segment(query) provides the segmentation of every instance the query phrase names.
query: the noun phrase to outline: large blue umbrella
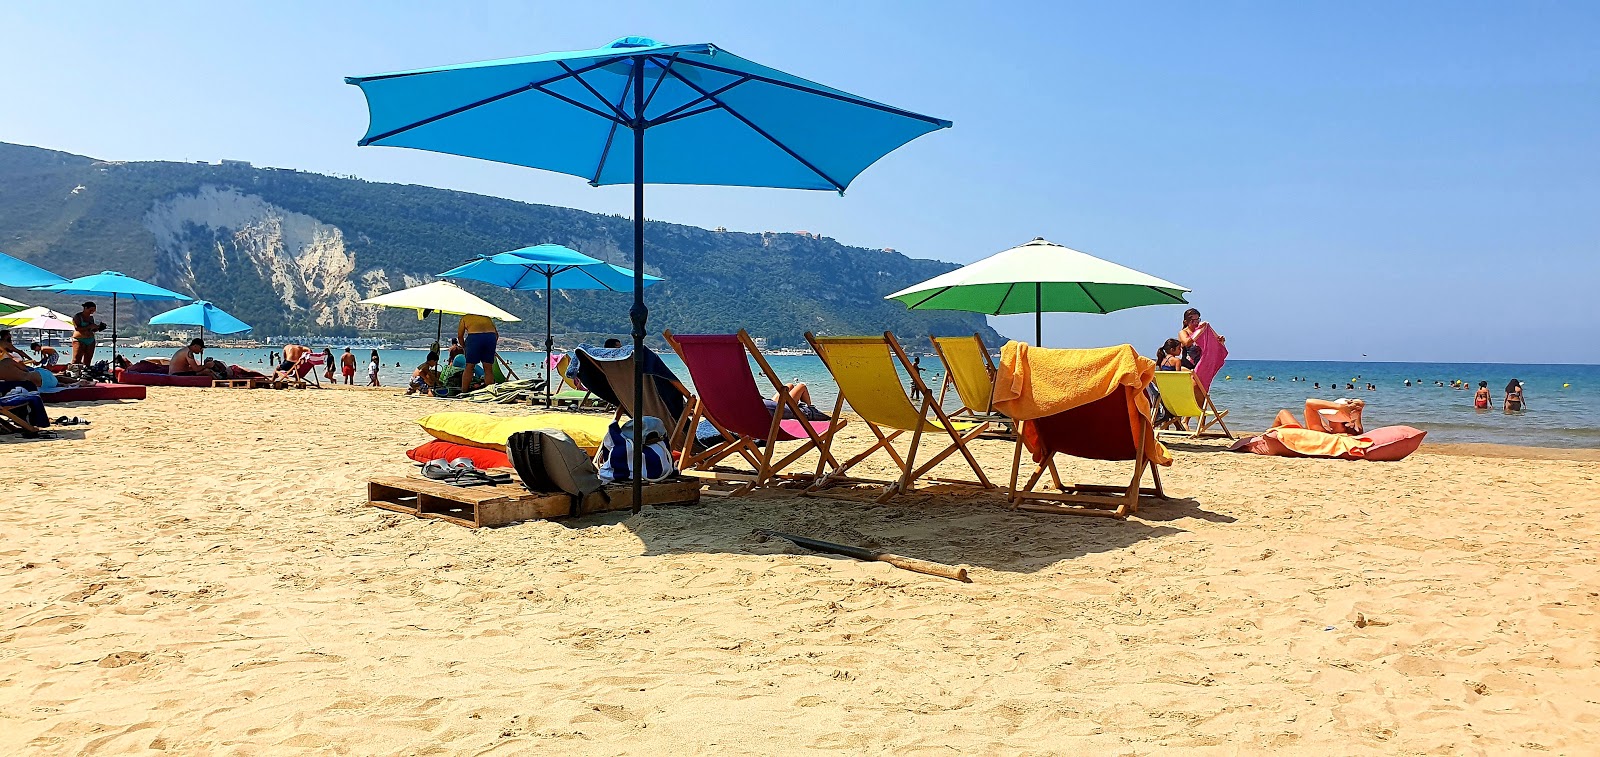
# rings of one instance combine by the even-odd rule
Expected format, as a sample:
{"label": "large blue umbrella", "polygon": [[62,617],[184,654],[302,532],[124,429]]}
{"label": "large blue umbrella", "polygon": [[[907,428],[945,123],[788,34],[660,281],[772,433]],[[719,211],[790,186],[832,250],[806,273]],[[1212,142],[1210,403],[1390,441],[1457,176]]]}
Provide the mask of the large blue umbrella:
{"label": "large blue umbrella", "polygon": [[[548,369],[553,348],[552,325],[552,298],[554,289],[570,289],[626,291],[631,284],[633,271],[610,264],[563,246],[554,244],[542,244],[489,256],[480,256],[467,263],[440,274],[439,278],[457,278],[481,281],[514,290],[537,290],[542,282],[547,306],[546,359],[545,364]],[[547,376],[547,407],[550,401],[554,378]],[[646,273],[645,282],[648,286],[663,279]]]}
{"label": "large blue umbrella", "polygon": [[200,327],[202,340],[206,329],[218,334],[231,334],[251,330],[252,327],[207,301],[202,300],[153,316],[149,322],[153,325],[192,325]]}
{"label": "large blue umbrella", "polygon": [[113,304],[112,336],[113,364],[117,353],[117,301],[120,296],[136,301],[188,301],[192,298],[154,285],[118,272],[106,271],[101,273],[85,276],[48,286],[36,287],[35,290],[75,296],[111,296]]}
{"label": "large blue umbrella", "polygon": [[0,285],[12,287],[39,287],[65,283],[67,279],[51,272],[6,254],[0,252]]}
{"label": "large blue umbrella", "polygon": [[[648,311],[644,303],[644,184],[659,183],[779,187],[843,192],[860,172],[888,153],[923,134],[952,126],[948,121],[903,110],[822,85],[746,60],[709,44],[665,45],[644,37],[624,37],[602,48],[346,78],[362,89],[369,107],[369,129],[359,144],[415,148],[527,166],[580,176],[594,185],[632,183],[634,187],[634,302],[630,312],[636,354],[642,354]],[[634,470],[642,470],[642,423],[635,423]],[[642,364],[635,362],[635,409],[643,406]],[[640,479],[635,475],[635,510],[641,503]],[[900,65],[915,58],[899,54],[891,60]]]}

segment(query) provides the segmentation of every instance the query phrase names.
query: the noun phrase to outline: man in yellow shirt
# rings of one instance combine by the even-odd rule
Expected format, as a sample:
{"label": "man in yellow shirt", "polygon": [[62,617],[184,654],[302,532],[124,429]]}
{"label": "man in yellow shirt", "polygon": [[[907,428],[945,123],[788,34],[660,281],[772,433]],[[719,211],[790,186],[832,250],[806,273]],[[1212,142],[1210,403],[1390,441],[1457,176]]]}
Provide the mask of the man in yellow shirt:
{"label": "man in yellow shirt", "polygon": [[462,393],[470,391],[475,366],[480,364],[484,367],[485,385],[494,383],[494,366],[498,334],[494,321],[485,316],[468,314],[461,317],[458,327],[457,338],[464,347],[465,366],[462,375]]}

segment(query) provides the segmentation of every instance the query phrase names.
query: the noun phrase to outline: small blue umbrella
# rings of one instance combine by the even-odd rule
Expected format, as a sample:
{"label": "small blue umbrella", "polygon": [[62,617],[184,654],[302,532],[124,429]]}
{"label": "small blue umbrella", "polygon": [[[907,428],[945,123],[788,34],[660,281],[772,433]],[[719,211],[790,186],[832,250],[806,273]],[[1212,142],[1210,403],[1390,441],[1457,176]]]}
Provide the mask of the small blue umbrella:
{"label": "small blue umbrella", "polygon": [[231,334],[251,330],[252,327],[207,301],[200,300],[157,315],[148,322],[152,325],[191,325],[200,327],[202,340],[207,329],[218,334]]}
{"label": "small blue umbrella", "polygon": [[[358,144],[421,149],[543,169],[582,177],[592,185],[633,184],[634,302],[630,312],[636,354],[642,354],[648,311],[644,302],[644,184],[653,183],[778,187],[842,192],[859,173],[888,153],[924,134],[952,126],[949,121],[896,108],[754,63],[709,44],[665,45],[645,37],[624,37],[600,48],[346,78],[346,82],[361,87],[369,108],[369,129]],[[634,470],[642,470],[642,422],[634,424]],[[643,407],[643,365],[635,362],[635,408]],[[904,66],[921,58],[901,51],[890,62]],[[641,481],[634,477],[635,511],[642,501]]]}
{"label": "small blue umbrella", "polygon": [[0,285],[12,287],[37,287],[54,285],[67,282],[67,279],[51,272],[6,254],[0,252]]}
{"label": "small blue umbrella", "polygon": [[[480,281],[515,290],[537,290],[542,282],[547,306],[546,361],[548,367],[553,348],[552,325],[552,298],[554,289],[569,289],[627,291],[632,281],[633,271],[610,264],[563,246],[554,244],[542,244],[489,256],[480,256],[467,263],[440,274],[439,278],[456,278]],[[646,286],[661,281],[660,277],[644,274]],[[550,403],[553,382],[547,376],[547,407]]]}
{"label": "small blue umbrella", "polygon": [[154,285],[118,272],[106,271],[99,274],[88,275],[49,286],[35,287],[36,291],[43,291],[74,296],[111,296],[113,304],[112,337],[113,363],[117,354],[117,319],[116,315],[118,298],[123,297],[136,301],[188,301],[192,298]]}

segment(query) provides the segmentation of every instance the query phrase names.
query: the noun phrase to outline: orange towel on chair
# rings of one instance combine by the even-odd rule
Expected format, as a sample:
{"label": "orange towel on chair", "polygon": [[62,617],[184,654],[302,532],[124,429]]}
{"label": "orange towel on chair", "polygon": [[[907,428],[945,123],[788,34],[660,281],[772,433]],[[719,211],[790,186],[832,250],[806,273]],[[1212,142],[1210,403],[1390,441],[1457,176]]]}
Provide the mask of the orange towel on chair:
{"label": "orange towel on chair", "polygon": [[[1024,421],[1047,417],[1100,400],[1127,387],[1135,389],[1131,394],[1138,413],[1145,418],[1150,418],[1150,408],[1143,390],[1151,381],[1155,370],[1154,362],[1137,354],[1131,345],[1077,350],[1035,348],[1013,340],[1004,345],[995,385],[993,408],[1014,419]],[[1134,421],[1130,429],[1135,438],[1144,433],[1148,459],[1159,464],[1171,464],[1170,452],[1157,440],[1152,426]]]}

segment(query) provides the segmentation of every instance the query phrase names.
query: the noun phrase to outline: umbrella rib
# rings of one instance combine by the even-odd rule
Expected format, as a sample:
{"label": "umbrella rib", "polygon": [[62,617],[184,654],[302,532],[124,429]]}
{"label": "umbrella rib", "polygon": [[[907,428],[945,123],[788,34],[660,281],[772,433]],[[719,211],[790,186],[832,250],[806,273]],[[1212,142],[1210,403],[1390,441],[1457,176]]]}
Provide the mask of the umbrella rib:
{"label": "umbrella rib", "polygon": [[591,85],[579,74],[573,73],[573,69],[564,62],[556,61],[561,68],[571,74],[571,78],[575,80],[594,96],[598,100],[612,110],[617,119],[626,120],[626,115],[618,106],[614,105],[595,88]]}
{"label": "umbrella rib", "polygon": [[[622,125],[622,121],[613,120],[607,134],[605,142],[594,172],[589,182],[591,186],[599,187],[599,180],[610,154],[618,128]],[[619,99],[619,105],[614,106],[620,114],[621,110],[620,102],[625,102],[634,82],[634,77],[630,76],[626,80],[625,85]]]}
{"label": "umbrella rib", "polygon": [[614,123],[618,120],[612,115],[567,96],[549,89],[541,85],[533,87],[533,89],[542,93],[556,98]]}
{"label": "umbrella rib", "polygon": [[934,298],[948,291],[952,287],[942,287],[925,298],[916,302],[915,304],[908,305],[908,309],[915,309],[919,307]]}
{"label": "umbrella rib", "polygon": [[842,194],[845,190],[845,186],[834,179],[779,140],[758,126],[752,121],[705,90],[671,69],[666,70],[686,85],[698,92],[730,114],[817,175],[831,184]]}
{"label": "umbrella rib", "polygon": [[901,109],[853,96],[844,95],[732,69],[684,58],[683,64],[718,72],[741,76],[747,76],[757,81],[811,94],[926,122],[946,129],[952,124],[948,121]]}
{"label": "umbrella rib", "polygon": [[366,146],[397,135],[512,96],[532,90],[541,90],[545,85],[613,63],[623,58],[610,58],[566,73],[537,82],[532,82],[526,85],[422,119],[372,137],[364,138],[358,142],[358,146]]}
{"label": "umbrella rib", "polygon": [[743,83],[750,81],[751,77],[745,77],[712,91],[708,94],[691,100],[647,122],[647,126],[656,126],[722,107],[720,104],[714,104],[680,116],[678,114],[700,103],[708,101],[711,97],[720,95]]}
{"label": "umbrella rib", "polygon": [[1009,297],[1016,286],[1016,282],[1012,282],[999,302],[995,311],[995,312],[990,315],[998,316],[1004,310],[1006,301]]}
{"label": "umbrella rib", "polygon": [[1187,304],[1187,301],[1183,299],[1180,295],[1175,295],[1161,288],[1151,286],[1149,288],[1158,293],[1168,297],[1174,300],[1174,304]]}
{"label": "umbrella rib", "polygon": [[1083,282],[1076,282],[1080,289],[1098,309],[1100,314],[1106,314],[1110,312],[1101,304],[1087,288]]}
{"label": "umbrella rib", "polygon": [[607,291],[611,291],[615,292],[620,290],[613,289],[610,285],[596,277],[587,270],[588,266],[574,266],[574,268],[590,278],[597,283],[601,285],[601,287]]}
{"label": "umbrella rib", "polygon": [[[657,78],[656,83],[646,95],[637,117],[644,121],[644,116],[657,93],[666,79],[664,75]],[[661,60],[653,56],[644,56],[646,60],[652,60],[662,67],[664,71],[670,70],[672,66],[679,61],[679,54],[675,53],[667,60],[666,65],[662,65]]]}

